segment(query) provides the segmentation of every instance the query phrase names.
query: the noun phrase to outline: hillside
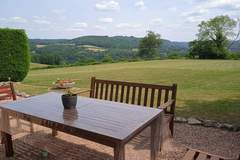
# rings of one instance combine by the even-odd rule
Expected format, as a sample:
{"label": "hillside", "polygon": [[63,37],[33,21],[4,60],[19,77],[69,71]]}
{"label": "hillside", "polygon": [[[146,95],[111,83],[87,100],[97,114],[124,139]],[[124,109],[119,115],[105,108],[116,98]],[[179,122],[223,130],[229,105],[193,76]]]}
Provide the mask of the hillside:
{"label": "hillside", "polygon": [[[33,54],[33,62],[50,64],[69,63],[76,63],[84,61],[90,61],[94,60],[95,61],[102,60],[106,57],[111,56],[113,60],[121,60],[126,59],[130,60],[136,58],[137,50],[141,38],[137,38],[132,36],[131,37],[125,36],[116,36],[112,37],[106,36],[83,36],[78,38],[70,39],[30,39],[30,43],[31,51]],[[166,57],[167,54],[172,53],[186,54],[188,50],[188,42],[179,42],[171,41],[163,39],[162,42],[159,53],[160,53],[159,57]],[[235,52],[240,51],[240,41],[237,41],[232,45],[231,50]]]}
{"label": "hillside", "polygon": [[[68,40],[66,39],[30,39],[30,45],[32,50],[36,49],[38,44],[39,45],[45,45],[46,47],[50,45],[64,46],[68,45],[72,46],[89,45],[111,49],[115,48],[116,49],[131,49],[138,48],[139,42],[141,38],[137,38],[132,36],[131,37],[125,36],[116,36],[112,37],[104,36],[82,36],[84,37],[80,37],[73,39]],[[169,52],[173,51],[186,52],[188,48],[188,43],[186,42],[176,42],[162,39],[163,42],[161,48],[160,47],[161,52]]]}
{"label": "hillside", "polygon": [[239,40],[235,42],[234,42],[230,49],[235,52],[240,52],[240,40]]}

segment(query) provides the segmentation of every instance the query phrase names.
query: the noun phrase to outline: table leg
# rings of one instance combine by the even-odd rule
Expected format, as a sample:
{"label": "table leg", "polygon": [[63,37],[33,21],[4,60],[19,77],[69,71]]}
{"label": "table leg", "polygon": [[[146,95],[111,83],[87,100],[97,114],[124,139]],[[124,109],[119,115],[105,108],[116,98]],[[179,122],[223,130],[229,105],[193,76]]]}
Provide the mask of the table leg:
{"label": "table leg", "polygon": [[162,123],[164,123],[163,119],[164,117],[164,113],[161,113],[161,117],[160,115],[158,122],[159,120],[159,125],[158,123],[159,127],[158,125],[159,131],[159,135],[160,135],[159,139],[159,143],[158,150],[161,151],[163,146],[163,140],[164,128],[164,124]]}
{"label": "table leg", "polygon": [[120,144],[116,144],[116,146],[114,148],[114,160],[125,160],[125,145]]}
{"label": "table leg", "polygon": [[156,160],[160,146],[160,132],[159,134],[160,128],[160,124],[161,120],[159,119],[162,117],[160,117],[158,118],[152,122],[151,127],[151,160]]}
{"label": "table leg", "polygon": [[10,134],[3,132],[1,132],[1,137],[2,135],[3,142],[5,146],[5,153],[6,157],[13,157],[14,154],[12,140],[12,136]]}

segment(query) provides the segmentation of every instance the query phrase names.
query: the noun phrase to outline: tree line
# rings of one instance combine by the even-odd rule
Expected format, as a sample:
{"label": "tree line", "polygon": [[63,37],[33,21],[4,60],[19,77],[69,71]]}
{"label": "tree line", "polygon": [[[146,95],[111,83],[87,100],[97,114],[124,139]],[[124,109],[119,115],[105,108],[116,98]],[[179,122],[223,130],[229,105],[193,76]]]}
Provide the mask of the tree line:
{"label": "tree line", "polygon": [[[209,59],[239,59],[239,54],[231,52],[230,49],[231,45],[236,42],[240,34],[240,25],[239,21],[232,19],[228,16],[218,16],[207,21],[203,21],[198,25],[199,31],[197,35],[197,39],[190,42],[189,45],[189,50],[187,56],[188,58]],[[139,56],[143,58],[152,58],[156,56],[159,49],[157,48],[161,47],[161,39],[159,34],[149,31],[147,35],[140,41],[139,50]],[[239,29],[237,33],[235,32],[237,25],[239,25]]]}
{"label": "tree line", "polygon": [[[32,62],[55,65],[70,64],[81,64],[109,62],[123,61],[127,60],[132,61],[144,59],[174,59],[181,58],[204,59],[239,59],[240,53],[236,53],[230,50],[230,47],[237,41],[240,34],[240,25],[239,21],[232,19],[228,16],[217,16],[206,21],[202,21],[198,26],[199,29],[197,34],[197,38],[189,43],[188,51],[180,51],[178,47],[174,51],[173,47],[166,43],[166,40],[161,39],[161,35],[152,31],[148,31],[146,36],[142,38],[129,37],[117,36],[113,37],[103,36],[87,36],[74,39],[68,41],[68,44],[64,44],[66,40],[56,40],[54,44],[54,40],[44,41],[44,43],[40,40],[34,40],[47,46],[43,48],[36,48],[33,44],[30,48],[34,48],[34,53],[32,53]],[[80,46],[82,45],[90,45],[104,48],[103,51],[92,51]],[[168,47],[170,51],[166,50]],[[47,45],[52,44],[54,45]]]}

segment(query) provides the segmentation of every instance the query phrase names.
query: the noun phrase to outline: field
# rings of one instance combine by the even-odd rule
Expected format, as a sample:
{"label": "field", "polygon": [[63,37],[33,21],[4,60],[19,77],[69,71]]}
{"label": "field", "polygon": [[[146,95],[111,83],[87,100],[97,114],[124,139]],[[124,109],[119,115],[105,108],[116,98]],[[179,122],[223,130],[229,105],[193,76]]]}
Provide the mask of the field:
{"label": "field", "polygon": [[223,122],[236,123],[240,124],[240,61],[222,60],[156,60],[154,61],[131,62],[97,65],[61,68],[31,70],[25,80],[21,83],[17,84],[17,89],[33,95],[46,92],[52,86],[52,82],[56,81],[57,78],[68,79],[73,79],[77,82],[77,86],[84,89],[89,88],[91,75],[99,78],[119,80],[161,84],[166,84],[177,83],[178,87],[177,114],[186,117],[195,117],[216,120]]}

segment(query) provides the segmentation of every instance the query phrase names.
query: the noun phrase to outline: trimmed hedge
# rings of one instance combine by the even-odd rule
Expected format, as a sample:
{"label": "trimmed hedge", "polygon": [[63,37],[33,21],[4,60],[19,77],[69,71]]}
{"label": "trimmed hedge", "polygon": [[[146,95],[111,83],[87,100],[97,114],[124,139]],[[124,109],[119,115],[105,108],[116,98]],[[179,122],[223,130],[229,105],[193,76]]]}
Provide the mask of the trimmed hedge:
{"label": "trimmed hedge", "polygon": [[18,29],[16,29],[0,28],[0,81],[7,81],[9,77],[10,77],[12,81],[22,81],[26,76],[29,70],[30,62],[30,56],[27,36],[24,30]]}

